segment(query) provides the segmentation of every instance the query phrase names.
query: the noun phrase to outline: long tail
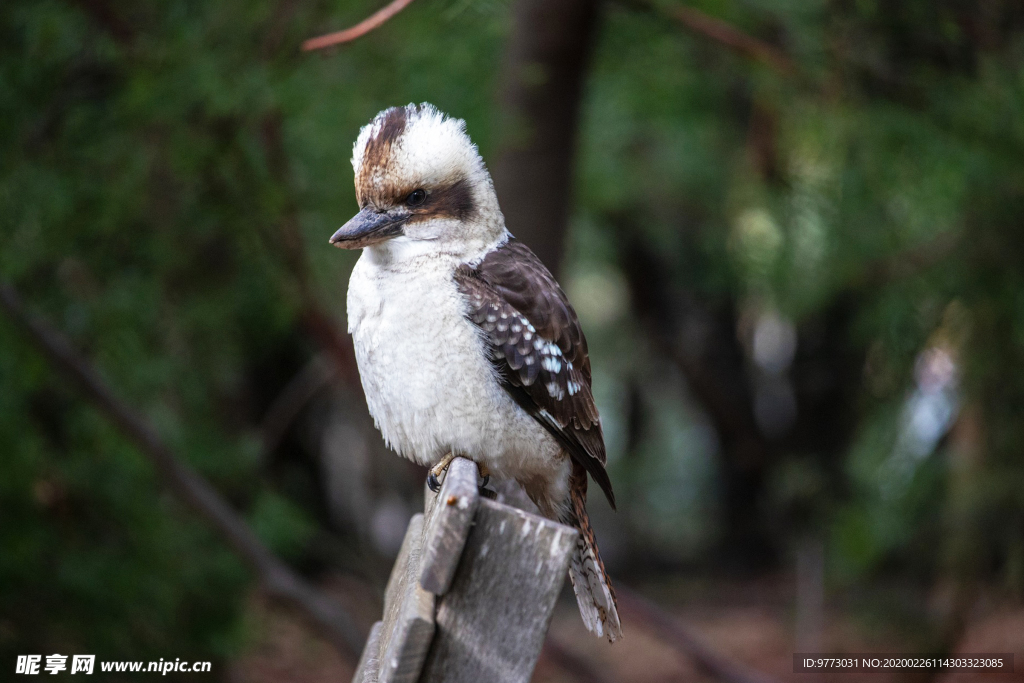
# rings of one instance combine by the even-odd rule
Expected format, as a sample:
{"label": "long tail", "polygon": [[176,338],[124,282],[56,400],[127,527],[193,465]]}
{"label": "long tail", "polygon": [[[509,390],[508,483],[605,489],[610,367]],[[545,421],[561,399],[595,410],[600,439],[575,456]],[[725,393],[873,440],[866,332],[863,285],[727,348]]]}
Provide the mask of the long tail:
{"label": "long tail", "polygon": [[570,505],[562,514],[561,522],[577,529],[579,533],[576,548],[570,560],[569,573],[583,621],[587,629],[598,636],[606,636],[611,643],[622,637],[615,593],[601,558],[585,505],[587,488],[587,471],[574,461],[569,483]]}

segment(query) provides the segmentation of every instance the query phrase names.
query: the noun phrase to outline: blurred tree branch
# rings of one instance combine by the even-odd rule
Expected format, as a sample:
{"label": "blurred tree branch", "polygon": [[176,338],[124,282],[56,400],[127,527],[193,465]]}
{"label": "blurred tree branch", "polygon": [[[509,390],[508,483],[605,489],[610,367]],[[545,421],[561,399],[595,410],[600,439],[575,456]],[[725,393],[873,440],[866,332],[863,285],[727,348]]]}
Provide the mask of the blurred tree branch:
{"label": "blurred tree branch", "polygon": [[121,18],[111,5],[117,4],[106,0],[73,0],[73,4],[79,7],[97,23],[101,26],[119,43],[123,45],[130,44],[134,39],[137,32],[136,28]]}
{"label": "blurred tree branch", "polygon": [[563,670],[579,683],[613,683],[613,681],[586,658],[571,650],[549,633],[540,655],[542,661],[547,661]]}
{"label": "blurred tree branch", "polygon": [[266,463],[281,444],[289,428],[310,400],[337,377],[338,369],[322,353],[315,356],[288,382],[265,412],[260,429],[262,444],[261,462]]}
{"label": "blurred tree branch", "polygon": [[[641,595],[619,583],[617,584],[618,606],[623,616],[634,622],[643,624],[661,640],[672,647],[695,664],[697,668],[711,677],[725,683],[777,683],[774,678],[738,663],[714,650],[670,613],[659,607]],[[617,679],[596,667],[589,659],[578,654],[549,633],[540,657],[571,675],[574,679],[583,683],[611,683]]]}
{"label": "blurred tree branch", "polygon": [[311,51],[352,41],[376,29],[385,23],[412,2],[412,0],[393,0],[388,5],[353,27],[307,40],[302,45],[303,51]]}
{"label": "blurred tree branch", "polygon": [[704,36],[726,47],[740,55],[761,63],[786,76],[799,76],[799,69],[795,62],[779,48],[746,33],[729,23],[691,7],[681,6],[668,6],[652,0],[620,0],[624,5],[664,16],[693,32]]}
{"label": "blurred tree branch", "polygon": [[955,253],[957,249],[963,246],[960,235],[954,231],[944,231],[931,239],[909,247],[890,256],[883,257],[868,263],[862,272],[852,279],[848,285],[850,289],[861,288],[879,289],[894,282],[916,275],[937,265]]}
{"label": "blurred tree branch", "polygon": [[[297,284],[301,321],[308,334],[330,355],[338,369],[337,375],[350,386],[359,387],[359,381],[351,341],[338,327],[332,316],[320,303],[310,283],[309,269],[298,217],[298,207],[291,191],[290,173],[283,138],[281,113],[273,110],[264,116],[261,122],[261,135],[268,166],[273,179],[283,188],[287,189],[280,227],[281,253]],[[137,32],[116,13],[107,0],[74,0],[84,11],[121,43],[129,44]],[[398,0],[350,30],[363,27],[361,35],[382,24],[413,0]],[[293,9],[286,3],[278,6],[276,13],[286,17]],[[279,43],[280,35],[269,37],[264,52]],[[370,27],[371,20],[378,22]]]}
{"label": "blurred tree branch", "polygon": [[5,282],[0,282],[0,305],[39,351],[64,375],[150,460],[171,492],[209,523],[238,556],[253,569],[271,596],[295,607],[308,617],[346,657],[355,659],[362,648],[363,638],[350,615],[334,601],[307,583],[276,557],[262,542],[245,521],[220,495],[209,482],[175,455],[146,420],[116,396],[94,367],[73,348],[66,338],[44,321],[28,312],[16,290]]}
{"label": "blurred tree branch", "polygon": [[618,606],[623,616],[644,622],[664,642],[672,646],[690,659],[706,674],[726,683],[776,683],[775,679],[758,671],[737,663],[713,650],[674,617],[639,594],[619,584],[617,588]]}
{"label": "blurred tree branch", "polygon": [[747,375],[744,355],[737,333],[737,312],[735,302],[729,299],[714,302],[700,299],[673,286],[666,263],[643,241],[628,215],[613,218],[622,247],[619,252],[623,271],[631,291],[633,309],[660,353],[678,367],[694,397],[703,408],[718,435],[724,475],[724,492],[725,537],[720,545],[729,553],[743,552],[743,557],[731,557],[731,561],[745,567],[764,565],[771,562],[772,550],[768,547],[759,506],[764,476],[770,457],[768,445],[759,431],[753,411],[753,396]]}
{"label": "blurred tree branch", "polygon": [[510,231],[525,242],[556,275],[563,256],[571,196],[574,161],[581,99],[600,8],[598,0],[519,0],[513,11],[513,25],[506,49],[498,98],[499,153],[492,169],[496,191]]}
{"label": "blurred tree branch", "polygon": [[[538,0],[520,0],[514,8],[512,29],[505,55],[498,99],[498,155],[492,169],[496,191],[510,231],[529,246],[556,275],[564,253],[567,225],[572,196],[572,173],[583,90],[601,6],[597,0],[571,0],[555,3]],[[797,64],[778,48],[745,33],[730,24],[687,7],[665,8],[649,0],[623,0],[627,6],[663,15],[742,54],[791,77],[798,74]]]}
{"label": "blurred tree branch", "polygon": [[[283,283],[285,291],[296,298],[299,324],[314,344],[320,348],[320,354],[296,372],[267,409],[261,427],[262,444],[261,461],[269,465],[291,428],[316,393],[333,381],[340,394],[351,397],[359,409],[346,411],[353,417],[353,425],[369,440],[379,440],[366,410],[351,338],[336,315],[324,303],[310,266],[306,242],[300,222],[299,202],[285,141],[281,111],[274,109],[264,114],[260,122],[260,138],[268,170],[280,197],[270,248],[283,262],[288,274]],[[371,498],[361,471],[353,470],[346,477],[347,492],[341,494],[329,484],[322,490],[328,501],[340,496],[350,502],[340,507],[332,504],[332,509],[354,510]],[[322,463],[332,457],[333,448],[319,451]],[[348,519],[358,529],[360,525],[358,515]],[[358,457],[346,448],[346,458]],[[328,248],[325,241],[321,248]]]}
{"label": "blurred tree branch", "polygon": [[299,219],[298,205],[293,196],[290,170],[283,137],[281,112],[275,111],[263,117],[261,129],[263,145],[271,175],[278,186],[287,190],[279,228],[283,257],[295,280],[298,290],[301,319],[306,330],[333,360],[338,370],[338,374],[350,387],[360,387],[351,338],[340,330],[334,318],[321,304],[311,281],[309,265]]}
{"label": "blurred tree branch", "polygon": [[[621,266],[631,291],[633,309],[660,353],[680,370],[692,395],[701,406],[718,435],[723,477],[724,529],[719,544],[722,561],[733,568],[748,571],[772,566],[779,558],[779,538],[768,528],[765,515],[769,474],[782,458],[797,457],[811,459],[831,483],[840,479],[842,453],[851,437],[865,349],[849,342],[848,331],[864,293],[852,288],[838,293],[827,307],[797,324],[797,352],[788,371],[796,407],[794,422],[781,434],[765,435],[755,413],[757,377],[742,341],[739,316],[745,304],[733,295],[709,296],[695,287],[675,282],[663,257],[643,240],[633,222],[640,211],[610,217],[618,238]],[[699,252],[696,235],[684,229],[685,251]],[[803,514],[801,509],[775,511]],[[790,527],[798,520],[789,518]]]}

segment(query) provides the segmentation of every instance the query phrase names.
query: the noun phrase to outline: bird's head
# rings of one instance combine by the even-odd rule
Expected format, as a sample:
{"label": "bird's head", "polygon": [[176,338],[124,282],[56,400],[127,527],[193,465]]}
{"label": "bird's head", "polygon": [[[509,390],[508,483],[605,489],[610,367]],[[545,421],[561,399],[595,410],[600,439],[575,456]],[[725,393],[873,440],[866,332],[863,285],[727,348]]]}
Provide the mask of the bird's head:
{"label": "bird's head", "polygon": [[464,121],[447,117],[430,104],[411,105],[386,109],[362,128],[353,149],[352,163],[355,173],[355,187],[360,211],[331,237],[331,244],[348,249],[368,247],[380,256],[393,260],[426,253],[449,253],[468,261],[483,253],[506,233],[490,176],[475,146],[466,134]]}

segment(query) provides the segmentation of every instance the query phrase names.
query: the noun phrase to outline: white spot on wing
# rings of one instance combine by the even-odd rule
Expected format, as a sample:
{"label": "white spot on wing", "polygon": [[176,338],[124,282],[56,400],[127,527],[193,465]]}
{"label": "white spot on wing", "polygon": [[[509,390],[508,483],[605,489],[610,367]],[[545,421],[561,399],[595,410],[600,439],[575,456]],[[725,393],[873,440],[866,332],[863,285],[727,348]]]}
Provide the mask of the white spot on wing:
{"label": "white spot on wing", "polygon": [[547,382],[545,386],[548,392],[551,397],[561,401],[564,397],[564,391],[558,385],[555,381]]}
{"label": "white spot on wing", "polygon": [[545,356],[542,362],[542,367],[546,370],[552,373],[557,373],[561,371],[562,365],[559,359],[549,356]]}

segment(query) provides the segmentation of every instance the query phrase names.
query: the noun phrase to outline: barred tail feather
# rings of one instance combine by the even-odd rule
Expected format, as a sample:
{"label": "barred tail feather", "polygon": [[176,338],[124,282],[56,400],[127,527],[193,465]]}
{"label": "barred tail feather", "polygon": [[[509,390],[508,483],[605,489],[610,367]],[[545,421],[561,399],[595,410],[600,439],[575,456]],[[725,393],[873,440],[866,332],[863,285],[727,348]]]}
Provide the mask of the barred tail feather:
{"label": "barred tail feather", "polygon": [[574,462],[570,482],[570,505],[562,522],[577,529],[579,533],[575,550],[569,564],[569,574],[576,596],[582,619],[587,629],[596,635],[607,637],[611,643],[622,637],[615,593],[601,558],[585,505],[587,482],[587,470]]}
{"label": "barred tail feather", "polygon": [[570,561],[569,573],[574,589],[583,622],[587,629],[598,636],[606,636],[611,643],[622,637],[614,592],[605,572],[601,566],[601,560],[596,548],[581,537],[574,554]]}

